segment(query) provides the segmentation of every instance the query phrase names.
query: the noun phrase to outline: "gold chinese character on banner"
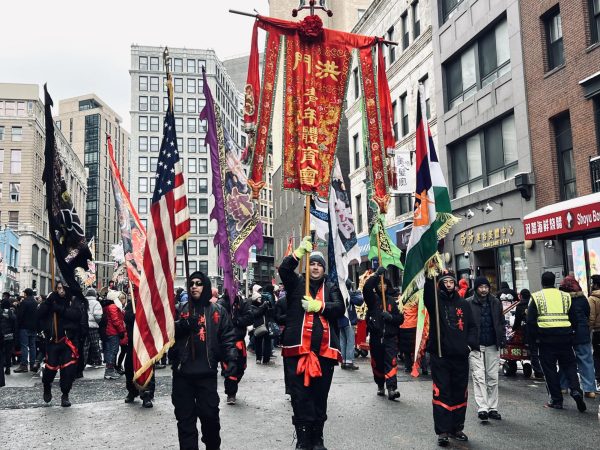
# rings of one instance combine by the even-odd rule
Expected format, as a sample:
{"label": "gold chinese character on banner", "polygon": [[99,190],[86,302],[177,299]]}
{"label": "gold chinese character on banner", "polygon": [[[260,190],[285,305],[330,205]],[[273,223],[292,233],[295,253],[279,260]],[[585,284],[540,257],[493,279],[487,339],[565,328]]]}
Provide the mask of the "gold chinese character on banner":
{"label": "gold chinese character on banner", "polygon": [[494,231],[494,235],[495,239],[499,239],[500,237],[500,230],[499,228],[495,228]]}
{"label": "gold chinese character on banner", "polygon": [[315,127],[304,126],[301,130],[301,139],[303,143],[308,144],[313,144],[317,145],[318,143],[318,129],[319,128]]}
{"label": "gold chinese character on banner", "polygon": [[316,91],[314,87],[307,89],[304,95],[304,97],[308,97],[304,104],[306,105],[317,102],[318,98],[316,95]]}
{"label": "gold chinese character on banner", "polygon": [[476,242],[479,243],[481,242],[481,233],[479,232],[477,233],[476,234]]}
{"label": "gold chinese character on banner", "polygon": [[334,81],[338,81],[337,76],[341,74],[341,72],[338,68],[337,64],[335,62],[327,60],[325,63],[318,61],[316,65],[317,73],[316,71],[316,76],[321,79],[331,77]]}
{"label": "gold chinese character on banner", "polygon": [[316,178],[318,171],[314,169],[311,167],[305,167],[307,168],[300,169],[300,183],[306,185],[314,186]]}
{"label": "gold chinese character on banner", "polygon": [[493,240],[493,231],[491,230],[490,229],[487,233],[487,240],[489,241]]}
{"label": "gold chinese character on banner", "polygon": [[300,162],[302,164],[306,163],[314,165],[316,165],[316,160],[318,152],[316,149],[310,148],[306,148],[308,149],[299,149],[302,153],[302,158]]}
{"label": "gold chinese character on banner", "polygon": [[304,111],[302,118],[308,120],[310,125],[313,125],[316,120],[316,110],[315,110],[311,108],[306,108]]}
{"label": "gold chinese character on banner", "polygon": [[464,247],[466,243],[467,237],[465,232],[462,232],[460,236],[460,245]]}
{"label": "gold chinese character on banner", "polygon": [[307,67],[307,73],[309,74],[311,73],[312,59],[311,55],[307,54],[304,54],[300,52],[295,52],[295,58],[293,70],[296,70],[298,66],[301,62],[305,63]]}

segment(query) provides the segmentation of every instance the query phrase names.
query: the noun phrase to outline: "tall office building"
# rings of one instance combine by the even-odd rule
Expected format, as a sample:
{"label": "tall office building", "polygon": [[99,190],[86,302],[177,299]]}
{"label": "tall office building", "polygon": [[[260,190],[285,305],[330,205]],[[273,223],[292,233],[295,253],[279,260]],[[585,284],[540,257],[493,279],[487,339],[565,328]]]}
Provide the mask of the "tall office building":
{"label": "tall office building", "polygon": [[[45,187],[42,181],[42,175],[44,167],[45,127],[44,106],[39,97],[39,86],[34,84],[20,84],[0,83],[0,224],[15,231],[19,237],[19,246],[18,259],[13,255],[3,255],[2,270],[3,284],[16,293],[28,287],[35,288],[39,294],[50,293],[49,233],[47,215],[45,208]],[[74,205],[83,224],[85,220],[86,184],[86,174],[83,164],[57,126],[55,130],[56,144],[63,167],[63,174]]]}
{"label": "tall office building", "polygon": [[122,174],[125,185],[129,183],[129,134],[123,127],[121,117],[95,94],[89,94],[59,101],[59,113],[56,119],[57,124],[79,158],[83,162],[88,174],[87,187],[85,231],[88,242],[93,239],[96,251],[94,256],[97,263],[97,278],[99,287],[106,286],[113,275],[112,246],[119,243],[121,239],[117,213],[112,188],[106,135],[111,136],[115,152],[115,157]]}
{"label": "tall office building", "polygon": [[[241,144],[241,110],[240,95],[219,59],[213,50],[169,48],[174,87],[174,111],[176,124],[177,144],[183,164],[191,221],[191,234],[188,240],[189,262],[190,273],[199,269],[209,276],[215,286],[222,286],[222,276],[217,265],[218,256],[213,240],[218,224],[208,218],[215,202],[212,196],[212,178],[209,153],[205,144],[206,123],[198,118],[205,104],[203,90],[202,67],[206,67],[206,77],[216,104],[220,110],[223,123],[235,141]],[[131,50],[131,86],[132,166],[136,168],[132,172],[131,195],[142,221],[146,221],[154,188],[156,167],[162,134],[162,123],[168,103],[165,69],[163,63],[163,47],[132,45]],[[180,244],[177,249],[175,286],[185,286],[185,277],[183,249]]]}

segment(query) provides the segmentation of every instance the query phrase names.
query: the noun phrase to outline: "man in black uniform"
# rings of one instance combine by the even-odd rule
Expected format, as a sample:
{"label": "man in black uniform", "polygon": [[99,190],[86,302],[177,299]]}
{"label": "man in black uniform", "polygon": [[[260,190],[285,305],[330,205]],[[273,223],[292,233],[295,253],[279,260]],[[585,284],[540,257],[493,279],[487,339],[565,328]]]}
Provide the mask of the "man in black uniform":
{"label": "man in black uniform", "polygon": [[124,320],[128,339],[127,344],[127,352],[125,356],[125,366],[126,386],[128,393],[125,399],[125,403],[133,403],[135,398],[139,395],[142,400],[142,406],[145,408],[152,408],[155,388],[155,374],[153,369],[152,376],[144,389],[140,390],[136,386],[133,381],[134,372],[133,365],[133,331],[135,320],[135,314],[133,308],[134,299],[126,303],[124,311]]}
{"label": "man in black uniform", "polygon": [[[307,235],[293,254],[284,258],[279,268],[279,275],[283,282],[287,295],[287,307],[282,349],[284,360],[284,368],[290,393],[294,414],[292,421],[296,429],[297,439],[296,449],[324,450],[323,437],[323,429],[327,416],[327,400],[335,366],[341,359],[337,326],[337,321],[344,313],[345,308],[343,299],[337,285],[325,281],[325,261],[321,252],[312,252],[312,243]],[[305,277],[294,273],[299,261],[306,253],[310,253],[309,287],[310,296],[305,295]]]}
{"label": "man in black uniform", "polygon": [[397,361],[399,328],[404,319],[398,308],[391,283],[388,279],[384,279],[384,290],[386,298],[386,309],[383,308],[381,288],[381,276],[385,274],[385,268],[381,266],[366,282],[363,288],[363,297],[368,307],[367,318],[367,325],[370,336],[369,340],[371,357],[371,363],[374,379],[378,387],[377,395],[384,396],[386,386],[388,391],[388,399],[393,401],[401,396],[397,389]]}
{"label": "man in black uniform", "polygon": [[[438,445],[446,447],[449,443],[449,436],[461,441],[469,440],[463,431],[467,406],[470,350],[478,348],[477,329],[473,319],[470,305],[456,292],[456,281],[452,272],[445,272],[438,280],[438,299],[439,311],[436,311],[435,291],[436,287],[432,279],[428,278],[425,283],[423,297],[430,319],[430,330],[428,348],[433,385],[433,415],[435,432],[438,436]],[[438,352],[438,340],[436,316],[439,312],[441,357]]]}
{"label": "man in black uniform", "polygon": [[51,387],[58,370],[60,370],[61,406],[66,407],[72,406],[69,400],[69,394],[76,374],[79,355],[76,345],[79,338],[82,310],[81,301],[71,294],[69,287],[61,282],[57,282],[55,291],[48,295],[45,301],[38,307],[38,322],[46,340],[46,358],[42,377],[43,389],[43,399],[47,404],[52,400]]}
{"label": "man in black uniform", "polygon": [[188,280],[189,300],[182,309],[179,320],[175,322],[175,343],[169,353],[173,371],[172,402],[175,408],[180,449],[198,449],[198,432],[196,424],[199,417],[201,423],[202,441],[208,450],[216,450],[220,448],[219,396],[217,390],[217,373],[219,360],[223,362],[226,377],[238,372],[236,366],[237,354],[235,332],[227,311],[219,304],[209,302],[212,296],[210,280],[203,272],[193,272]]}
{"label": "man in black uniform", "polygon": [[250,302],[243,299],[239,294],[235,297],[232,304],[227,291],[219,301],[219,304],[229,313],[234,327],[235,337],[235,346],[238,351],[235,366],[236,370],[235,373],[227,370],[224,364],[222,366],[222,374],[225,378],[224,384],[227,397],[227,405],[234,405],[236,401],[236,396],[238,389],[238,385],[244,375],[247,364],[247,351],[245,341],[248,326],[252,325],[254,318],[251,307]]}

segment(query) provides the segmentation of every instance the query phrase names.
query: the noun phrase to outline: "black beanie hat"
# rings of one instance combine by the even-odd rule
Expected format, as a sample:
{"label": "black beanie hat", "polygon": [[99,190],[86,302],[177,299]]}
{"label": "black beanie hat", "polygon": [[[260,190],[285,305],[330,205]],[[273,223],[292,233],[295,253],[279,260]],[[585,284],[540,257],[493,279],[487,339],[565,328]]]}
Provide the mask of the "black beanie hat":
{"label": "black beanie hat", "polygon": [[547,271],[543,273],[541,277],[541,281],[542,287],[554,287],[556,278],[555,274],[552,272]]}
{"label": "black beanie hat", "polygon": [[488,280],[485,276],[478,276],[474,281],[474,288],[475,292],[477,290],[479,286],[483,285],[487,285],[489,287],[491,286]]}

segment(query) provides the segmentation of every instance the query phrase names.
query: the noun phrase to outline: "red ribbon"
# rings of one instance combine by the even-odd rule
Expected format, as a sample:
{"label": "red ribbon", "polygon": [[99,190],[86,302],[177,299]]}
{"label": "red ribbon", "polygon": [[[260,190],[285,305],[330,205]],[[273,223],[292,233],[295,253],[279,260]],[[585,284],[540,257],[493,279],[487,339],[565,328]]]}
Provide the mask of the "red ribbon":
{"label": "red ribbon", "polygon": [[308,354],[302,355],[299,359],[296,372],[298,376],[304,372],[304,387],[309,387],[311,378],[319,377],[322,376],[322,373],[318,356],[311,350]]}

